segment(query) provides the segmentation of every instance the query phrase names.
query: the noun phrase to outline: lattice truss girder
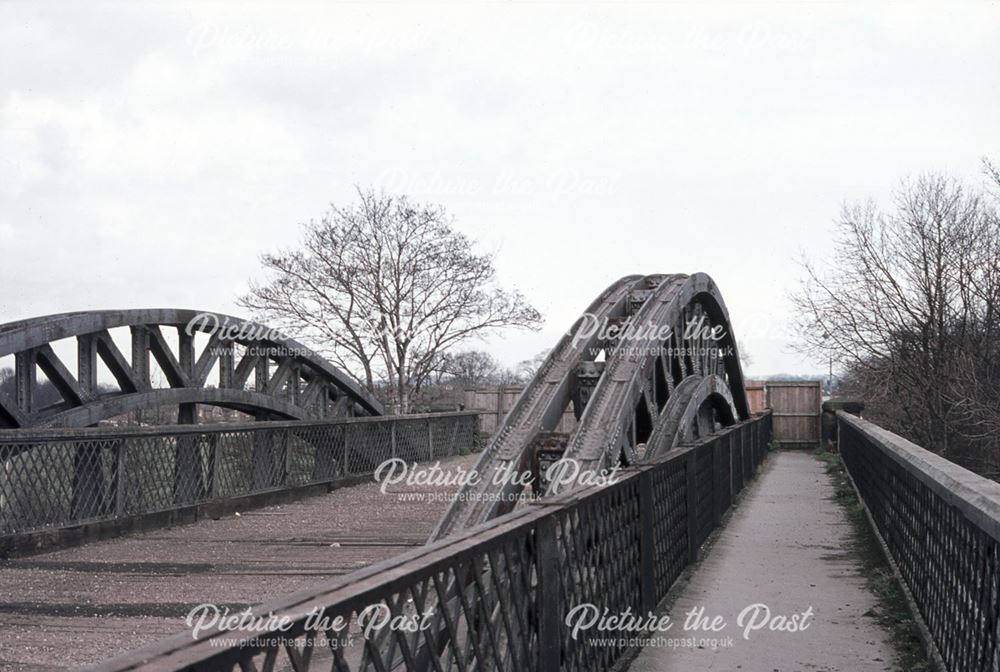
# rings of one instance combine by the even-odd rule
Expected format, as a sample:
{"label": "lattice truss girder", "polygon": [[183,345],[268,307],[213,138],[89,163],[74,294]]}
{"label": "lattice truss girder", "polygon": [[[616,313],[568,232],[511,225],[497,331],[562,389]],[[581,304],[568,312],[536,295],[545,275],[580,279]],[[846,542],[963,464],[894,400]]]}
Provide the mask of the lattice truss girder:
{"label": "lattice truss girder", "polygon": [[[700,273],[623,277],[605,290],[552,350],[494,435],[477,466],[479,483],[468,486],[443,517],[432,537],[437,539],[509,512],[523,487],[513,480],[494,477],[513,468],[519,471],[531,468],[536,453],[560,446],[562,457],[575,459],[580,470],[596,471],[618,464],[633,464],[650,460],[681,444],[750,416],[737,346],[723,298],[711,277]],[[559,428],[568,409],[572,409],[576,424],[569,432]],[[549,492],[559,492],[560,483],[548,484]]]}
{"label": "lattice truss girder", "polygon": [[[0,428],[87,426],[133,410],[175,405],[181,408],[181,421],[192,422],[194,405],[200,403],[228,407],[267,418],[306,419],[381,414],[381,405],[344,374],[319,355],[299,343],[257,325],[225,315],[211,313],[214,319],[197,319],[209,313],[173,309],[163,310],[99,311],[53,315],[0,326],[0,357],[14,355],[15,383],[13,395],[0,391]],[[77,369],[72,373],[51,344],[64,339],[76,339]],[[60,397],[56,404],[39,404],[40,373],[53,384]],[[128,328],[131,351],[127,358],[110,331],[116,328]],[[102,364],[118,388],[112,392],[99,386],[98,375]],[[151,361],[162,371],[166,386],[156,387],[151,375]],[[207,333],[199,352],[194,334]],[[220,324],[231,325],[228,332],[213,328]],[[263,331],[268,338],[255,337]]]}

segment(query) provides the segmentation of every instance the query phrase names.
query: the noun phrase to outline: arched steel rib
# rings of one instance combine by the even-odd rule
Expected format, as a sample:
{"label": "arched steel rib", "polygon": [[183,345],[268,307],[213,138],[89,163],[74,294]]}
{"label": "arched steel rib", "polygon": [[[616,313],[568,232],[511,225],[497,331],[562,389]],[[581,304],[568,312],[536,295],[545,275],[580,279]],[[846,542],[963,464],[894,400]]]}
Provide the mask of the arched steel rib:
{"label": "arched steel rib", "polygon": [[[0,325],[0,357],[25,353],[40,354],[39,366],[47,366],[55,377],[53,381],[66,401],[58,407],[39,409],[21,407],[13,400],[0,397],[0,420],[15,427],[38,426],[77,426],[94,423],[128,409],[179,403],[204,403],[275,414],[288,418],[309,417],[308,403],[315,403],[319,389],[339,402],[349,400],[350,404],[339,404],[336,408],[345,413],[351,403],[360,414],[381,415],[382,405],[354,381],[324,358],[298,342],[255,322],[215,312],[183,309],[137,309],[127,310],[70,312],[25,320]],[[189,324],[193,331],[211,333],[213,325],[226,325],[234,336],[223,341],[283,352],[274,379],[267,381],[266,389],[247,391],[235,387],[227,389],[206,387],[203,375],[191,376],[189,371],[164,371],[176,378],[167,390],[150,388],[133,362],[126,361],[109,340],[108,330],[122,327],[151,328],[155,339],[159,327],[172,327],[184,331]],[[51,350],[50,343],[73,336],[79,339],[103,338],[105,349],[111,350],[122,389],[120,394],[100,395],[80,384]],[[283,399],[278,390],[290,377],[301,376],[299,381],[312,388],[303,392],[303,399]],[[209,361],[199,373],[206,375],[213,362]],[[164,343],[161,339],[156,345],[161,351]]]}
{"label": "arched steel rib", "polygon": [[644,461],[651,461],[671,450],[681,443],[695,439],[693,431],[697,424],[699,412],[708,404],[718,411],[723,425],[736,423],[737,415],[731,392],[725,380],[720,376],[713,374],[703,377],[691,376],[678,385],[664,407],[648,440]]}
{"label": "arched steel rib", "polygon": [[103,399],[100,407],[86,405],[60,412],[46,418],[35,426],[40,428],[53,427],[86,427],[96,424],[107,417],[119,416],[136,410],[159,406],[171,406],[189,403],[198,403],[232,409],[249,414],[263,410],[280,419],[297,420],[306,420],[311,418],[304,409],[274,396],[256,392],[218,388],[184,388],[176,389],[164,388],[142,393],[114,395]]}
{"label": "arched steel rib", "polygon": [[[622,341],[608,362],[574,433],[568,443],[564,457],[574,459],[580,471],[601,469],[616,463],[625,445],[625,435],[634,420],[635,409],[647,385],[656,359],[655,348],[663,345],[651,330],[637,329],[635,337]],[[708,275],[698,273],[686,278],[676,278],[671,282],[664,282],[646,302],[634,318],[637,326],[645,324],[681,327],[687,307],[697,304],[703,307],[714,324],[723,327],[723,337],[715,344],[726,353],[723,365],[736,410],[740,418],[749,417],[739,358],[724,302],[714,282]],[[565,488],[554,483],[552,490]]]}
{"label": "arched steel rib", "polygon": [[599,347],[599,330],[586,338],[575,338],[586,319],[596,319],[600,325],[613,318],[624,317],[631,292],[662,276],[629,275],[622,278],[607,288],[588,308],[585,316],[580,317],[548,355],[538,371],[498,427],[475,468],[480,479],[477,484],[464,486],[431,535],[432,540],[441,538],[454,531],[486,521],[512,505],[508,502],[499,501],[506,495],[519,492],[522,488],[508,482],[496,486],[494,478],[508,468],[520,470],[526,466],[528,449],[538,432],[555,429],[569,403],[575,367],[583,361],[593,360]]}
{"label": "arched steel rib", "polygon": [[[500,426],[476,468],[481,478],[477,485],[464,488],[431,537],[436,540],[462,528],[482,523],[510,508],[504,496],[517,489],[492,483],[490,477],[506,468],[524,469],[533,440],[539,433],[554,430],[569,403],[575,367],[603,350],[607,360],[575,430],[571,434],[565,456],[580,459],[582,468],[601,468],[617,461],[623,448],[623,434],[637,421],[637,403],[645,397],[651,421],[646,452],[640,457],[633,446],[631,459],[651,459],[694,435],[714,431],[717,422],[725,426],[749,415],[738,354],[725,306],[712,280],[704,274],[687,275],[629,276],[611,286],[587,311],[599,314],[601,322],[628,314],[629,329],[612,343],[599,344],[596,338],[581,343],[565,335]],[[720,341],[684,336],[683,329],[690,311],[704,312],[710,325],[724,328]],[[713,345],[724,353],[721,360],[709,350],[677,356],[677,366],[661,377],[665,360],[659,349],[665,346],[691,347]],[[443,594],[438,614],[458,603],[460,582],[452,578]],[[445,638],[434,635],[433,643],[423,649],[430,658],[442,655]],[[467,566],[466,573],[484,573],[481,584],[492,590],[488,575],[496,568]],[[644,325],[672,327],[667,336],[659,329],[644,329]],[[442,626],[437,616],[430,631],[440,634]],[[581,325],[579,320],[569,334],[575,334]],[[496,613],[485,616],[488,621],[497,617]]]}

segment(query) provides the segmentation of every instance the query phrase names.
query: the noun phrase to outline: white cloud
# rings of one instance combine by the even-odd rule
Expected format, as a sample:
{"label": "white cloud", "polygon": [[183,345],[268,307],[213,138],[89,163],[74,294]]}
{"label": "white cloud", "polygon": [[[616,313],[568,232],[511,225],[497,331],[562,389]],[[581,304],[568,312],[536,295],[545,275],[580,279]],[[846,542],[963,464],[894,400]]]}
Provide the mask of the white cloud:
{"label": "white cloud", "polygon": [[[83,179],[110,179],[184,183],[200,177],[212,169],[229,170],[240,179],[256,182],[267,179],[283,179],[305,171],[303,140],[273,111],[264,107],[248,107],[237,101],[212,96],[220,76],[199,66],[184,66],[170,62],[155,54],[136,64],[130,77],[112,91],[96,93],[81,100],[68,100],[40,93],[10,92],[0,112],[0,142],[7,157],[4,181],[15,195],[32,183],[52,176],[56,168],[51,163],[57,158],[68,163],[67,169]],[[64,156],[46,158],[43,148],[45,132],[59,132],[65,139]]]}
{"label": "white cloud", "polygon": [[[19,63],[18,71],[0,71],[0,236],[25,251],[0,266],[0,283],[22,287],[21,295],[4,304],[0,322],[40,312],[97,306],[160,304],[232,309],[232,299],[256,268],[255,254],[295,242],[298,222],[319,215],[329,200],[350,199],[353,182],[406,190],[419,199],[443,202],[457,217],[460,228],[499,252],[499,271],[551,314],[546,333],[498,339],[493,345],[504,360],[516,362],[549,345],[579,309],[615,277],[635,271],[708,271],[721,283],[736,320],[787,314],[782,288],[794,282],[797,251],[829,246],[827,227],[842,198],[881,193],[905,172],[944,167],[974,175],[980,155],[1000,148],[995,65],[1000,59],[996,5],[957,4],[945,14],[928,5],[603,3],[327,4],[296,11],[259,2],[234,13],[226,3],[196,3],[127,9],[119,4],[69,21],[59,9],[0,5],[0,63]],[[749,341],[757,371],[802,369],[776,345]],[[80,263],[88,265],[86,287],[78,281]]]}
{"label": "white cloud", "polygon": [[8,223],[0,220],[0,242],[9,243],[14,241],[16,234],[15,228]]}

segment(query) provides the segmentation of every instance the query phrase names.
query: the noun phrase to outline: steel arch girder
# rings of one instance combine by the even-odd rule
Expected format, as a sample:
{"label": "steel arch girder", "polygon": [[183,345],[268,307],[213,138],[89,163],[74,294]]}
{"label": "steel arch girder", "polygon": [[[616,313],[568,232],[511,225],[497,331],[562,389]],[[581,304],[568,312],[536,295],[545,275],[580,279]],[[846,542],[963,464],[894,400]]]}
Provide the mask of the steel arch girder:
{"label": "steel arch girder", "polygon": [[[456,530],[493,517],[506,508],[499,497],[477,497],[490,492],[495,475],[510,467],[519,470],[523,469],[528,459],[527,452],[534,437],[540,429],[551,429],[557,425],[568,403],[574,368],[585,359],[597,344],[596,336],[574,341],[573,335],[586,318],[582,315],[556,344],[511,408],[499,424],[474,469],[480,478],[479,484],[463,487],[463,495],[453,501],[431,535],[431,539],[439,539]],[[631,291],[655,276],[627,275],[609,285],[586,309],[585,315],[592,315],[599,319],[607,319],[624,314]],[[500,488],[504,493],[517,492],[519,488],[506,480]]]}
{"label": "steel arch girder", "polygon": [[305,410],[274,396],[257,392],[219,388],[163,388],[100,398],[86,405],[49,415],[33,426],[40,428],[63,428],[91,426],[103,420],[137,410],[193,403],[229,408],[247,413],[262,411],[289,420],[307,420],[310,416]]}
{"label": "steel arch girder", "polygon": [[691,376],[683,380],[671,396],[660,415],[648,441],[644,461],[652,461],[680,444],[694,439],[693,433],[697,426],[700,412],[708,405],[720,413],[723,427],[737,422],[737,413],[730,388],[720,376],[714,374],[702,377]]}
{"label": "steel arch girder", "polygon": [[[656,357],[652,353],[660,344],[656,338],[643,334],[636,338],[623,341],[614,355],[608,362],[565,452],[565,457],[577,460],[580,470],[598,470],[615,462],[622,449],[624,436],[631,424],[634,410],[645,389],[644,382],[650,378]],[[738,419],[748,419],[749,413],[737,347],[724,301],[715,283],[706,273],[696,273],[678,282],[663,283],[645,302],[635,319],[641,324],[644,319],[657,326],[671,326],[677,324],[690,306],[701,305],[715,324],[724,328],[723,337],[718,345],[726,351],[724,367]]]}
{"label": "steel arch girder", "polygon": [[[209,388],[204,385],[215,358],[193,361],[182,352],[176,357],[165,349],[158,327],[169,327],[212,334],[224,326],[234,333],[264,334],[260,337],[225,339],[225,343],[276,349],[287,354],[292,369],[303,374],[308,390],[311,383],[317,382],[341,399],[348,398],[361,414],[380,415],[383,411],[382,405],[348,376],[306,346],[258,323],[216,312],[185,309],[135,309],[110,311],[86,311],[57,314],[0,325],[0,357],[13,354],[26,360],[31,366],[50,367],[46,372],[66,401],[58,407],[45,409],[26,408],[16,399],[0,396],[0,420],[13,427],[50,426],[73,426],[88,419],[112,417],[111,408],[132,409],[157,406],[165,399],[184,399],[181,403],[204,403],[252,411],[263,411],[290,418],[311,417],[308,409],[273,394],[234,388]],[[85,390],[51,352],[51,342],[76,337],[80,343],[94,338],[93,348],[102,348],[102,357],[118,380],[122,393],[113,397],[96,395],[96,390]],[[107,334],[109,329],[125,327],[148,332],[140,349],[138,361],[126,361]],[[143,377],[149,370],[143,363],[152,353],[171,380],[168,396],[150,387]],[[313,386],[307,399],[314,403],[317,391]],[[217,345],[221,341],[213,337],[209,342]],[[254,373],[248,369],[241,372],[245,376]]]}
{"label": "steel arch girder", "polygon": [[[566,406],[568,379],[567,367],[563,366],[553,375],[552,362],[561,360],[570,336],[563,337],[511,410],[499,425],[490,443],[476,467],[481,485],[464,488],[435,529],[431,539],[439,539],[451,533],[486,521],[506,511],[505,497],[477,498],[487,488],[483,485],[498,468],[510,466],[516,469],[524,468],[532,438],[552,428]],[[610,286],[587,310],[593,312],[611,292],[619,302],[631,300],[628,291],[641,288],[644,282],[656,281],[655,286],[646,288],[636,300],[641,300],[638,316],[666,308],[666,314],[658,316],[661,322],[676,318],[680,311],[695,303],[702,306],[711,322],[724,327],[724,337],[720,345],[730,351],[723,361],[725,378],[707,385],[720,385],[729,392],[713,396],[720,404],[725,400],[734,419],[748,419],[749,413],[736,341],[733,334],[726,306],[714,281],[705,273],[690,275],[627,276]],[[600,468],[605,460],[620,453],[620,439],[641,393],[648,389],[652,363],[645,362],[638,366],[634,360],[626,376],[614,363],[624,361],[614,353],[627,352],[636,342],[621,342],[608,360],[575,431],[570,437],[566,457],[580,457],[580,436],[589,434],[589,442],[597,445],[582,468]],[[616,385],[624,388],[624,394],[616,395],[617,403],[606,402],[603,409],[595,411],[594,397],[606,397],[608,388]],[[507,495],[521,489],[512,487],[508,481],[490,493]],[[692,379],[695,390],[703,377],[690,371],[684,375]],[[616,428],[619,441],[607,440],[608,428]],[[525,408],[539,408],[538,396],[544,400],[543,411],[525,412]],[[555,390],[546,395],[538,393],[539,389]],[[592,439],[594,434],[601,434],[604,441]],[[470,505],[468,501],[481,502],[488,502]]]}

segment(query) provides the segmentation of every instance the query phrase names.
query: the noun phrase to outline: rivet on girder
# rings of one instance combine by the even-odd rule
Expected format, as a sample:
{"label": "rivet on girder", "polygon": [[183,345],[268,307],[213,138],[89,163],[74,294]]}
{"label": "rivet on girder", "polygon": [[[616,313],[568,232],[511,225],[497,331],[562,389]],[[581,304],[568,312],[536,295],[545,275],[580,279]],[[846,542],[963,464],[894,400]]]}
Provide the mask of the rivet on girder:
{"label": "rivet on girder", "polygon": [[600,348],[604,349],[606,358],[610,358],[616,348],[621,338],[621,333],[625,328],[628,318],[620,316],[613,316],[608,318],[608,337],[603,340]]}
{"label": "rivet on girder", "polygon": [[575,373],[575,384],[573,390],[572,399],[574,410],[574,414],[579,421],[604,369],[604,362],[585,361],[576,366]]}
{"label": "rivet on girder", "polygon": [[539,496],[547,490],[549,483],[545,476],[549,467],[563,457],[569,440],[569,434],[553,432],[539,432],[533,438],[530,448],[534,495]]}
{"label": "rivet on girder", "polygon": [[647,300],[653,294],[653,290],[646,289],[644,290],[634,290],[629,293],[627,310],[629,315],[635,315]]}

